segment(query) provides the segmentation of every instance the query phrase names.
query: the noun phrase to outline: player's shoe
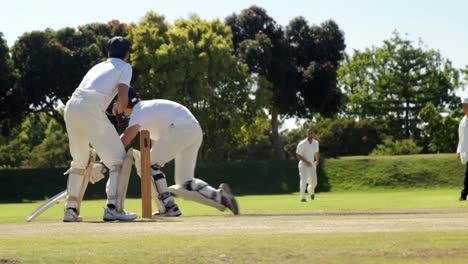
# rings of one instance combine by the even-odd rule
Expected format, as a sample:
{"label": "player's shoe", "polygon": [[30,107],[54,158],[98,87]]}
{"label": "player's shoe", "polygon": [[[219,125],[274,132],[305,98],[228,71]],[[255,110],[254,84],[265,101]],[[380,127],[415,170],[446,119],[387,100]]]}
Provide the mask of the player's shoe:
{"label": "player's shoe", "polygon": [[238,203],[237,202],[228,185],[224,183],[223,183],[219,186],[221,198],[221,204],[222,204],[226,207],[231,210],[233,214],[238,215],[239,213]]}
{"label": "player's shoe", "polygon": [[467,199],[467,195],[464,191],[464,189],[461,193],[459,200],[460,201],[466,201]]}
{"label": "player's shoe", "polygon": [[300,201],[301,202],[306,202],[306,199],[305,198],[301,198]]}
{"label": "player's shoe", "polygon": [[64,211],[64,217],[63,222],[82,222],[82,217],[77,214],[76,209],[72,208],[66,208]]}
{"label": "player's shoe", "polygon": [[177,205],[177,204],[174,203],[171,207],[166,207],[166,212],[162,213],[161,213],[158,211],[154,213],[153,212],[153,217],[177,217],[181,215],[182,214]]}
{"label": "player's shoe", "polygon": [[106,221],[116,221],[114,220],[123,221],[130,221],[134,220],[138,217],[136,213],[118,212],[117,210],[106,207],[104,210],[103,220]]}
{"label": "player's shoe", "polygon": [[315,198],[315,194],[311,194],[310,196],[311,200],[314,200]]}

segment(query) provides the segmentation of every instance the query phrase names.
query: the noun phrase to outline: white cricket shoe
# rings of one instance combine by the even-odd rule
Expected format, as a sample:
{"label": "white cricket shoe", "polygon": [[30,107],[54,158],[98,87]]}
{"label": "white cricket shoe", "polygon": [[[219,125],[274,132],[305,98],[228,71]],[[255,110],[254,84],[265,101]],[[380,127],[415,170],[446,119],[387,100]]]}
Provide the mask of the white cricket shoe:
{"label": "white cricket shoe", "polygon": [[114,220],[123,221],[131,221],[135,220],[138,216],[137,214],[133,213],[122,212],[118,212],[117,210],[106,207],[104,211],[103,220],[106,221],[116,221]]}
{"label": "white cricket shoe", "polygon": [[221,204],[222,204],[226,207],[232,211],[232,213],[236,215],[240,213],[239,212],[238,204],[228,185],[224,183],[221,183],[219,189],[220,189],[221,199]]}
{"label": "white cricket shoe", "polygon": [[63,222],[82,222],[82,217],[77,214],[74,209],[70,208],[66,208],[64,211],[64,215]]}

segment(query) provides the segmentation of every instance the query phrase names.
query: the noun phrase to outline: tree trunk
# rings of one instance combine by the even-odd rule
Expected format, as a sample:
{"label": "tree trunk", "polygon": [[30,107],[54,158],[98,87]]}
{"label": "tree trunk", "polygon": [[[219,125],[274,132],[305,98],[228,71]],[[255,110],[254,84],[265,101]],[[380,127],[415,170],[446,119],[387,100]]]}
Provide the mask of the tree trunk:
{"label": "tree trunk", "polygon": [[271,132],[270,139],[272,143],[274,150],[274,154],[276,158],[282,160],[286,159],[286,157],[284,151],[283,144],[279,136],[279,129],[278,120],[279,112],[279,108],[273,104],[272,106],[271,115]]}
{"label": "tree trunk", "polygon": [[[53,109],[52,109],[50,114],[49,115],[56,120],[58,124],[59,124],[63,127],[64,131],[66,131],[66,127],[65,123],[64,118],[57,110]],[[50,113],[50,112],[46,112],[46,113]]]}

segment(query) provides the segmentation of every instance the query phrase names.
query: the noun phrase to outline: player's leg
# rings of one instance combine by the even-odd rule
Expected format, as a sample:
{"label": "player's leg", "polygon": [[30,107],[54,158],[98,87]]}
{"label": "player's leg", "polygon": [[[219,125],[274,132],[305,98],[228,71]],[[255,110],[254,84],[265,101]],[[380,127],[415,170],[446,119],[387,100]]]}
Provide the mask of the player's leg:
{"label": "player's leg", "polygon": [[315,189],[317,185],[317,177],[316,166],[314,163],[313,167],[309,167],[308,176],[308,184],[307,191],[313,201],[315,198]]}
{"label": "player's leg", "polygon": [[[157,212],[153,213],[153,215],[160,215],[161,212],[165,212],[166,210],[163,201],[160,200],[158,191],[156,188],[156,182],[154,181],[154,177],[151,177],[151,183],[152,181],[151,188],[151,194],[152,198],[155,202],[158,208]],[[137,175],[141,178],[141,154],[139,150],[133,150],[133,156],[134,158]],[[165,175],[164,174],[164,179],[166,179]],[[166,185],[167,187],[167,183],[166,181]]]}
{"label": "player's leg", "polygon": [[70,153],[73,159],[71,163],[71,169],[68,176],[67,187],[67,199],[65,204],[63,221],[68,222],[81,222],[82,220],[80,215],[81,193],[84,193],[83,188],[85,188],[85,181],[86,183],[85,173],[89,157],[89,145],[87,137],[87,131],[81,121],[82,120],[81,115],[73,101],[71,101],[66,106],[64,116],[69,142]]}
{"label": "player's leg", "polygon": [[106,206],[103,219],[107,221],[113,220],[130,221],[136,219],[137,215],[133,213],[126,213],[124,210],[124,201],[126,194],[133,158],[133,151],[126,152],[118,134],[115,129],[105,116],[97,118],[94,124],[95,128],[90,136],[90,142],[103,162],[109,169],[109,178],[106,185],[106,191],[107,197]]}
{"label": "player's leg", "polygon": [[464,181],[464,187],[461,192],[461,194],[459,200],[461,201],[465,201],[467,199],[468,191],[468,163],[467,161],[466,167]]}
{"label": "player's leg", "polygon": [[300,200],[301,202],[305,202],[305,193],[307,185],[308,169],[308,167],[304,164],[300,164],[302,165],[298,165],[300,180],[299,186],[300,188]]}
{"label": "player's leg", "polygon": [[178,153],[175,158],[175,181],[176,185],[170,187],[170,190],[185,199],[188,199],[214,207],[222,211],[227,207],[235,214],[239,213],[238,205],[228,185],[224,183],[220,185],[219,189],[214,188],[204,181],[194,177],[194,173],[199,149],[201,145],[203,136],[201,128],[198,124],[192,124],[179,128],[176,127],[176,134],[180,137],[185,137],[192,140],[189,144],[185,145],[183,150]]}
{"label": "player's leg", "polygon": [[152,181],[155,193],[154,196],[152,190],[152,196],[158,207],[158,211],[152,214],[155,216],[179,216],[182,214],[169,191],[165,174],[161,170],[161,168],[156,164],[151,165],[151,171]]}
{"label": "player's leg", "polygon": [[153,182],[152,191],[152,197],[158,207],[158,211],[153,214],[155,216],[178,216],[182,214],[178,207],[168,189],[166,177],[161,168],[168,162],[176,157],[178,152],[180,152],[188,143],[191,139],[190,136],[178,134],[172,124],[167,133],[157,140],[152,142],[153,144],[150,153],[152,184]]}

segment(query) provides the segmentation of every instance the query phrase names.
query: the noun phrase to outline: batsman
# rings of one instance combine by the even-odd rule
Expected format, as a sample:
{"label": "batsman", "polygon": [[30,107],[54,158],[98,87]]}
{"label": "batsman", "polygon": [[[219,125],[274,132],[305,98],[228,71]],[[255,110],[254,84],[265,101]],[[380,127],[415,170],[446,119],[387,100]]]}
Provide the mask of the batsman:
{"label": "batsman", "polygon": [[[118,133],[105,114],[106,108],[117,94],[117,116],[118,126],[123,130],[126,126],[123,121],[124,111],[128,103],[128,90],[132,75],[132,68],[127,62],[129,56],[130,42],[122,37],[118,36],[109,40],[106,45],[109,59],[96,65],[89,70],[65,106],[64,117],[69,140],[70,152],[73,159],[69,173],[67,187],[67,198],[64,211],[64,222],[81,222],[80,207],[84,192],[87,186],[97,153],[103,162],[109,169],[109,178],[106,186],[107,200],[103,220],[108,221],[116,220],[125,221],[130,221],[138,218],[136,214],[124,212],[123,204],[126,194],[132,159],[130,157],[132,153],[127,154]],[[97,152],[95,153],[89,149],[89,143]]]}
{"label": "batsman", "polygon": [[[174,193],[180,197],[214,207],[222,211],[228,208],[235,214],[239,213],[238,204],[227,184],[222,183],[217,190],[199,178],[195,178],[194,173],[199,149],[202,143],[203,134],[199,123],[189,110],[184,106],[172,101],[159,99],[157,100],[144,100],[125,109],[126,114],[130,116],[129,126],[121,136],[122,144],[126,147],[141,130],[148,130],[152,144],[150,152],[151,172],[153,186],[152,196],[158,207],[159,211],[155,212],[153,216],[178,216],[182,214],[170,193]],[[164,165],[173,159],[175,160],[175,185],[168,187],[165,174],[160,170]],[[137,173],[141,171],[140,164],[138,160],[139,152],[134,150],[135,163],[137,167]],[[129,92],[129,97],[133,98],[133,88]]]}

